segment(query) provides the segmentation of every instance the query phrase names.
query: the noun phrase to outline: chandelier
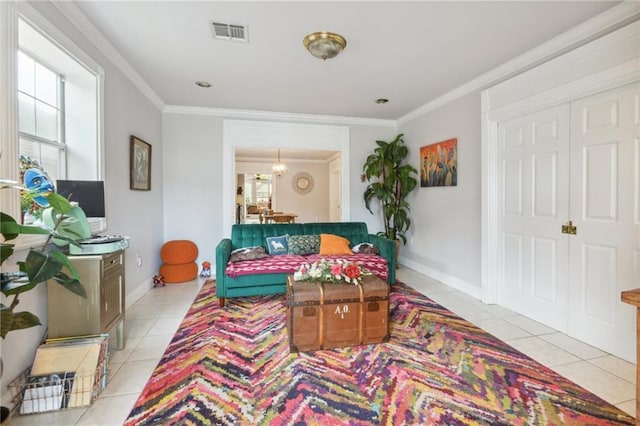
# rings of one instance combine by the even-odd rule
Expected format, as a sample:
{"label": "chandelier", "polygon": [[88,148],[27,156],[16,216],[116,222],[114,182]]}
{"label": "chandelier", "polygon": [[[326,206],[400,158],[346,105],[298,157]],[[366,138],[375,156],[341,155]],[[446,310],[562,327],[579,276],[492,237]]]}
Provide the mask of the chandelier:
{"label": "chandelier", "polygon": [[307,35],[303,40],[303,43],[306,49],[314,56],[323,60],[330,59],[338,55],[347,45],[345,38],[338,34],[330,32],[319,31]]}
{"label": "chandelier", "polygon": [[277,161],[272,167],[272,172],[274,176],[280,177],[285,173],[286,173],[287,169],[286,165],[281,162],[280,157],[280,149],[278,149],[277,156]]}

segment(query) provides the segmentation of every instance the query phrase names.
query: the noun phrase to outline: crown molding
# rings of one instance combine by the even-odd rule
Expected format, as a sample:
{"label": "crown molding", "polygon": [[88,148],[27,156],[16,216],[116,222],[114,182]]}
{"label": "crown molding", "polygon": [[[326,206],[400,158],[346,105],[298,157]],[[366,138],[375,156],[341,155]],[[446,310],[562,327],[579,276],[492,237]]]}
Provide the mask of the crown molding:
{"label": "crown molding", "polygon": [[626,0],[626,1],[532,49],[527,52],[468,82],[408,113],[397,119],[397,126],[405,124],[472,92],[482,90],[516,75],[587,43],[605,34],[620,28],[640,18],[640,2],[636,0]]}
{"label": "crown molding", "polygon": [[173,114],[203,115],[223,117],[224,118],[280,121],[319,124],[361,125],[368,126],[397,127],[396,120],[391,120],[355,117],[295,113],[249,110],[184,106],[166,105],[162,113]]}
{"label": "crown molding", "polygon": [[[324,160],[305,159],[287,158],[281,158],[281,162],[287,164],[307,163],[316,164],[329,164],[333,159],[332,155],[332,158]],[[255,163],[274,164],[276,158],[252,157],[235,157],[236,163]],[[333,155],[339,158],[340,153]]]}
{"label": "crown molding", "polygon": [[102,34],[72,1],[51,1],[51,4],[54,6],[78,28],[96,47],[103,54],[135,85],[148,100],[154,104],[158,110],[162,111],[165,105],[160,97],[156,93],[125,59],[118,51]]}

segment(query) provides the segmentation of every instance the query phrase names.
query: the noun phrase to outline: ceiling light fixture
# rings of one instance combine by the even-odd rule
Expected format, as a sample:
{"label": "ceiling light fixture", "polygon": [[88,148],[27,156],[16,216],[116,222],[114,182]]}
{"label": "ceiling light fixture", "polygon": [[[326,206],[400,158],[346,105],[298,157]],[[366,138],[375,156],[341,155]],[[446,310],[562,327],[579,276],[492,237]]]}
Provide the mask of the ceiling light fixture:
{"label": "ceiling light fixture", "polygon": [[212,86],[209,82],[205,81],[196,81],[195,84],[200,87],[207,88],[211,87]]}
{"label": "ceiling light fixture", "polygon": [[336,56],[345,48],[347,43],[344,37],[338,34],[330,32],[318,31],[319,32],[314,32],[305,36],[303,43],[306,49],[314,56],[324,60],[332,58]]}
{"label": "ceiling light fixture", "polygon": [[277,161],[272,167],[272,172],[275,176],[280,177],[284,174],[286,173],[287,169],[286,165],[281,162],[280,157],[280,149],[278,149],[277,156]]}

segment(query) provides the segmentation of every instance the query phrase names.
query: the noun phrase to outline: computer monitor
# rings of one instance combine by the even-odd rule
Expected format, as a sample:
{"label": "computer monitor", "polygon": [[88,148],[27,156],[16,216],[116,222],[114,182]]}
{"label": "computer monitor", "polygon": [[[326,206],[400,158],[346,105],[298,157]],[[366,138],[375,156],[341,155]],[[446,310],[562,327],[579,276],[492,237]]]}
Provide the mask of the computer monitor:
{"label": "computer monitor", "polygon": [[80,208],[84,211],[87,218],[102,218],[106,217],[105,208],[104,185],[104,181],[74,180],[56,180],[56,192],[73,202],[77,202]]}

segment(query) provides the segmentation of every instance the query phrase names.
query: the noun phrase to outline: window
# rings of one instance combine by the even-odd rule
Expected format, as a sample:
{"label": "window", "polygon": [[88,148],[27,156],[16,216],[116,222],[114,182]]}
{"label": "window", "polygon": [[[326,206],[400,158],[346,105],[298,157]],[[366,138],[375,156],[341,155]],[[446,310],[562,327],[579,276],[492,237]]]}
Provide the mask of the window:
{"label": "window", "polygon": [[247,204],[255,204],[262,208],[266,208],[270,204],[272,193],[272,184],[271,175],[265,174],[245,174],[245,200]]}
{"label": "window", "polygon": [[20,144],[19,149],[19,155],[29,157],[40,165],[53,181],[66,177],[65,162],[66,158],[64,138],[64,78],[25,52],[19,50],[18,57],[18,109]]}
{"label": "window", "polygon": [[[51,23],[32,2],[0,2],[0,60],[8,71],[0,73],[0,176],[5,179],[20,180],[20,155],[27,155],[39,163],[53,181],[60,179],[83,180],[104,180],[104,149],[102,142],[104,136],[103,115],[103,95],[104,73],[102,67],[74,43],[70,38]],[[22,201],[17,191],[0,191],[0,203],[3,211],[15,218],[21,217]],[[103,232],[106,228],[106,218],[89,219],[92,233]],[[34,237],[24,237],[17,247],[27,247],[33,244]]]}

